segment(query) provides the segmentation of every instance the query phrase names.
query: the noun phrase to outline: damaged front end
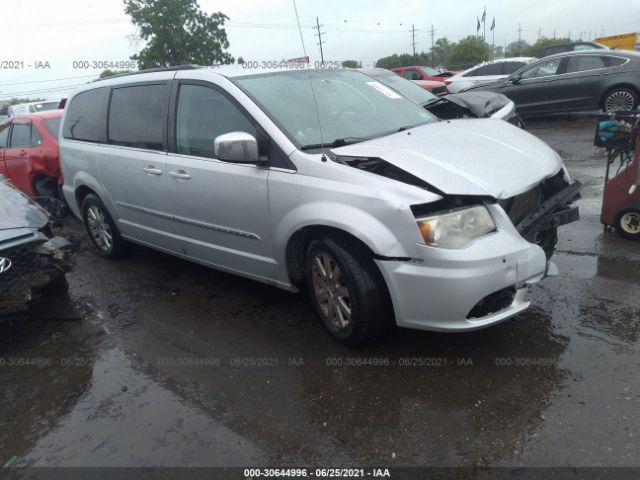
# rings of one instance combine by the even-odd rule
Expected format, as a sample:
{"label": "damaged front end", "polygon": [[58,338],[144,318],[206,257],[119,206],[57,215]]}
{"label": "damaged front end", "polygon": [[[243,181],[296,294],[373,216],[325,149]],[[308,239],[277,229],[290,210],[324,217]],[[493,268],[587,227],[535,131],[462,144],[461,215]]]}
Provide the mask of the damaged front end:
{"label": "damaged front end", "polygon": [[499,202],[504,209],[520,234],[526,240],[539,246],[544,250],[548,260],[553,255],[557,241],[557,227],[579,220],[579,208],[572,203],[579,199],[582,185],[579,181],[571,182],[563,168],[558,174],[544,181],[532,189],[514,197]]}
{"label": "damaged front end", "polygon": [[48,238],[44,233],[38,232],[26,243],[22,243],[10,248],[2,249],[0,243],[0,261],[5,266],[0,276],[0,316],[10,315],[27,310],[31,301],[44,294],[56,292],[66,288],[65,274],[71,270],[74,264],[74,255],[76,248],[71,242],[61,237]]}
{"label": "damaged front end", "polygon": [[41,295],[57,292],[67,288],[65,275],[73,266],[77,245],[67,239],[52,235],[50,228],[50,218],[43,209],[14,188],[0,181],[0,319],[28,309],[31,302]]}

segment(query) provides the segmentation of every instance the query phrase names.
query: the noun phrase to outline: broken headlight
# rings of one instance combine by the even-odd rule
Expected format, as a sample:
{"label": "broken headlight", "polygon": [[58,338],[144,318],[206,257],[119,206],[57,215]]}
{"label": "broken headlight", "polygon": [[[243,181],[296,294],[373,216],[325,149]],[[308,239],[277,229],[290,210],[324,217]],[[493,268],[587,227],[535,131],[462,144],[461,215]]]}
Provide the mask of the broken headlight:
{"label": "broken headlight", "polygon": [[469,245],[474,239],[494,231],[496,226],[489,212],[486,207],[479,205],[427,217],[417,219],[417,224],[425,244],[429,246],[450,249],[462,249]]}

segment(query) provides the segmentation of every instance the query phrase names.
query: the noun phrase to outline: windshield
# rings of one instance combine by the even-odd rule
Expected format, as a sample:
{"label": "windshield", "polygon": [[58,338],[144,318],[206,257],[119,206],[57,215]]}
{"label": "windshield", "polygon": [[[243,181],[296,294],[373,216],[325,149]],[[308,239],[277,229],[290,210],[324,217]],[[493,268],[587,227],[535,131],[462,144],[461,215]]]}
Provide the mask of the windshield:
{"label": "windshield", "polygon": [[392,88],[405,97],[420,105],[425,105],[425,104],[437,99],[439,98],[428,91],[420,87],[416,84],[401,77],[395,74],[386,74],[373,77],[378,81]]}
{"label": "windshield", "polygon": [[[395,132],[401,129],[436,121],[435,117],[416,104],[373,78],[353,70],[314,70],[310,71],[290,71],[238,77],[231,79],[250,96],[288,135],[301,148],[311,148],[321,144],[338,146],[341,140],[350,143],[377,137]],[[310,77],[313,83],[313,91],[311,87]],[[317,102],[317,112],[314,95]]]}
{"label": "windshield", "polygon": [[437,76],[441,73],[438,70],[431,67],[419,67],[423,72],[426,75],[431,77],[436,76]]}

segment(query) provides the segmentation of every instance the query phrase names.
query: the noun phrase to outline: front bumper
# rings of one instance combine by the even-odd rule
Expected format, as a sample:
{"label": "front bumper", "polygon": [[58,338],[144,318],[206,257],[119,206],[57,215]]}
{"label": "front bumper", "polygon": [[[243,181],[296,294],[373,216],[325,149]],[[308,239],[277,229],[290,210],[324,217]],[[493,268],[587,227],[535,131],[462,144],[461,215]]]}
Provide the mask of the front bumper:
{"label": "front bumper", "polygon": [[39,231],[32,234],[34,236],[27,242],[0,250],[0,256],[9,259],[12,266],[0,275],[0,317],[17,313],[28,309],[30,302],[45,288],[65,275],[73,267],[77,245],[61,237],[48,238],[44,233]]}
{"label": "front bumper", "polygon": [[[539,246],[529,243],[520,236],[502,208],[493,206],[490,209],[499,230],[474,241],[468,248],[460,250],[447,250],[418,245],[420,258],[413,261],[376,260],[390,293],[398,326],[426,330],[459,332],[475,330],[499,323],[525,310],[530,304],[525,300],[526,286],[543,279],[549,269],[544,251]],[[477,308],[484,301],[492,301],[499,292],[503,293],[509,291],[513,293],[497,310]],[[484,311],[483,316],[478,316],[477,311]]]}

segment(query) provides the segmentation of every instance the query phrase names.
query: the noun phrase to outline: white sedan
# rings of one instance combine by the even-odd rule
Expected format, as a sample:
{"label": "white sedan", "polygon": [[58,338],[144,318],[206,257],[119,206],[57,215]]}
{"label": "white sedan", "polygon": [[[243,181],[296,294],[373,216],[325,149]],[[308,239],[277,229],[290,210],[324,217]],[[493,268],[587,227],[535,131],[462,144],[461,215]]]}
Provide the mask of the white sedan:
{"label": "white sedan", "polygon": [[507,77],[513,73],[537,59],[533,57],[511,57],[509,58],[501,58],[482,63],[448,78],[444,80],[447,84],[447,89],[449,93],[459,93],[468,88],[477,85],[487,83],[491,83]]}

